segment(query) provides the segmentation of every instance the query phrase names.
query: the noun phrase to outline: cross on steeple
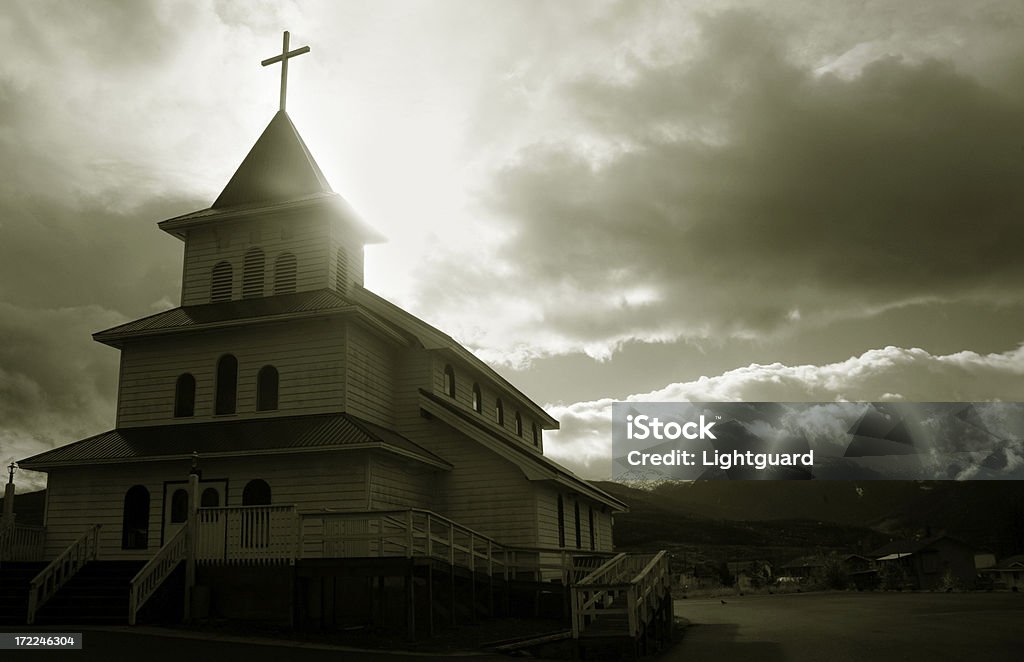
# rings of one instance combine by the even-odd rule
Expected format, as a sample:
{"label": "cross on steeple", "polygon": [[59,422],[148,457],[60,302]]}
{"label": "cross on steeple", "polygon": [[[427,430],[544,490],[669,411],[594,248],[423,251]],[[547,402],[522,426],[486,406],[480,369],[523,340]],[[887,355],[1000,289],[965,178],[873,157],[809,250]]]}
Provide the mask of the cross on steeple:
{"label": "cross on steeple", "polygon": [[263,67],[280,62],[282,65],[281,76],[280,99],[280,111],[285,111],[286,105],[287,76],[288,72],[288,59],[303,54],[310,52],[310,48],[306,46],[290,51],[288,50],[290,33],[286,30],[283,34],[283,45],[281,54],[275,56],[264,60],[261,63]]}

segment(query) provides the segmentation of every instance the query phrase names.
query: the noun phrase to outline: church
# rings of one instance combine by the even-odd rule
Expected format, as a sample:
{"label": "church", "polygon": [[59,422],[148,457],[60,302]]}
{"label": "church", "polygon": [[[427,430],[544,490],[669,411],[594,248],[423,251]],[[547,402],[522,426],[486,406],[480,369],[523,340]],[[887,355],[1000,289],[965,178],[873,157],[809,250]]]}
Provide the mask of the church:
{"label": "church", "polygon": [[[17,535],[13,516],[4,520],[7,560],[37,550],[29,587],[29,622],[79,622],[83,616],[105,614],[101,595],[77,600],[68,591],[105,567],[102,584],[128,588],[108,598],[112,622],[133,622],[158,605],[183,605],[184,617],[211,615],[342,626],[366,617],[419,632],[440,618],[425,601],[448,600],[440,617],[455,622],[459,604],[510,599],[494,589],[496,580],[528,579],[538,585],[569,584],[573,574],[611,558],[613,515],[627,506],[544,455],[544,432],[559,425],[544,409],[446,334],[375,294],[363,284],[364,245],[384,240],[330,186],[285,109],[288,59],[309,49],[289,50],[286,32],[284,49],[263,64],[282,64],[281,105],[211,207],[162,221],[157,227],[183,242],[181,306],[95,333],[94,339],[121,352],[115,428],[19,461],[20,468],[48,473],[44,530]],[[448,579],[444,597],[431,578],[440,563]]]}

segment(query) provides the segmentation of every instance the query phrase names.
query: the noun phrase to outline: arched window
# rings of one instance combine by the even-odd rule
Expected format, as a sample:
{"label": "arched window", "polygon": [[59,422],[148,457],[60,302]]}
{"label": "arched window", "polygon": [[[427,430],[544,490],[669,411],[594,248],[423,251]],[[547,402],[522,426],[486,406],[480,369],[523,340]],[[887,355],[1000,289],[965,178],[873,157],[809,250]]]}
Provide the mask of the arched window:
{"label": "arched window", "polygon": [[[265,547],[269,545],[270,529],[269,513],[263,510],[242,514],[241,531],[241,543],[243,547],[251,548],[256,547]],[[258,506],[271,504],[271,490],[269,484],[261,479],[253,479],[246,484],[243,490],[242,506]]]}
{"label": "arched window", "polygon": [[523,437],[523,424],[521,414],[517,411],[515,414],[515,429],[516,433],[519,437]]}
{"label": "arched window", "polygon": [[195,378],[189,373],[184,373],[177,378],[175,390],[174,417],[190,417],[194,415],[195,393]]}
{"label": "arched window", "polygon": [[478,383],[474,383],[473,387],[472,400],[472,407],[476,412],[481,413],[482,411],[482,395],[480,387]]}
{"label": "arched window", "polygon": [[208,487],[202,493],[200,503],[201,507],[219,507],[220,504],[219,493],[216,488]]}
{"label": "arched window", "polygon": [[563,497],[560,493],[557,497],[558,536],[558,545],[561,549],[565,547],[565,529],[564,506],[564,501]]}
{"label": "arched window", "polygon": [[237,378],[238,362],[232,354],[226,354],[219,359],[217,366],[216,391],[215,414],[233,414],[236,410]]}
{"label": "arched window", "polygon": [[261,505],[271,505],[271,489],[268,483],[261,479],[253,479],[248,482],[243,489],[242,506]]}
{"label": "arched window", "polygon": [[223,261],[216,264],[212,270],[211,285],[211,302],[215,302],[230,301],[232,297],[233,281],[233,271],[232,266],[228,261]]}
{"label": "arched window", "polygon": [[267,365],[260,369],[257,378],[257,410],[261,411],[276,410],[278,407],[278,385],[279,377],[277,369],[271,365]]}
{"label": "arched window", "polygon": [[264,281],[265,261],[264,252],[259,248],[252,248],[245,253],[244,262],[243,280],[242,289],[242,298],[248,298],[263,296],[264,290]]}
{"label": "arched window", "polygon": [[297,278],[297,261],[295,255],[288,253],[282,253],[277,258],[275,262],[274,273],[274,295],[287,294],[296,292]]}
{"label": "arched window", "polygon": [[188,492],[184,489],[177,489],[173,494],[171,500],[171,523],[182,523],[186,521],[188,517]]}
{"label": "arched window", "polygon": [[447,364],[444,369],[443,386],[444,393],[450,397],[454,398],[456,394],[455,374],[454,370],[450,364]]}
{"label": "arched window", "polygon": [[531,425],[532,431],[532,435],[533,443],[535,447],[539,447],[540,435],[539,429],[536,423],[534,421]]}
{"label": "arched window", "polygon": [[148,549],[148,539],[150,497],[148,489],[141,485],[135,485],[127,491],[124,500],[122,523],[122,549]]}
{"label": "arched window", "polygon": [[589,547],[592,552],[596,549],[596,542],[595,521],[593,507],[588,505],[589,545]]}
{"label": "arched window", "polygon": [[504,409],[502,401],[499,397],[496,402],[496,421],[499,426],[504,426]]}
{"label": "arched window", "polygon": [[344,248],[338,248],[336,254],[335,277],[335,289],[341,293],[346,294],[348,290],[348,257]]}
{"label": "arched window", "polygon": [[574,504],[575,536],[575,545],[578,550],[582,547],[581,528],[581,521],[579,501],[575,499]]}

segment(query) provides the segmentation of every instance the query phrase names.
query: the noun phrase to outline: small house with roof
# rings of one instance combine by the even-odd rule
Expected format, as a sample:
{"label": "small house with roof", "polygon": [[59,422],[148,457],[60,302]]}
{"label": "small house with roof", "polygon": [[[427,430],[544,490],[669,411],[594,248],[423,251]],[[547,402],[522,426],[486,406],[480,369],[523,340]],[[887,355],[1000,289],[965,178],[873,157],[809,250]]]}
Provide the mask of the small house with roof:
{"label": "small house with roof", "polygon": [[885,577],[891,570],[900,570],[910,588],[922,590],[939,590],[951,581],[964,588],[972,588],[977,577],[973,547],[962,540],[943,534],[918,539],[893,541],[871,552],[869,556],[875,559],[880,576]]}

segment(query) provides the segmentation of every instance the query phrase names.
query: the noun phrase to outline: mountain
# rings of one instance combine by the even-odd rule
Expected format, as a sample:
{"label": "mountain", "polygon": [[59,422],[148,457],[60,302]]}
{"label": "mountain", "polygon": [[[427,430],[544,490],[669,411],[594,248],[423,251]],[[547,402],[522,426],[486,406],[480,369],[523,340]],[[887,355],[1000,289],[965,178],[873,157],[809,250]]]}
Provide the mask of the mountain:
{"label": "mountain", "polygon": [[666,544],[687,544],[699,542],[733,544],[745,529],[750,546],[765,543],[760,531],[781,531],[780,522],[786,522],[794,542],[805,535],[810,543],[832,548],[834,543],[880,536],[887,538],[912,536],[916,533],[943,531],[1004,556],[1024,550],[1024,481],[725,481],[665,482],[651,489],[638,489],[612,482],[596,482],[597,486],[630,505],[631,512],[616,516],[616,543],[627,547],[653,543],[656,537]]}

